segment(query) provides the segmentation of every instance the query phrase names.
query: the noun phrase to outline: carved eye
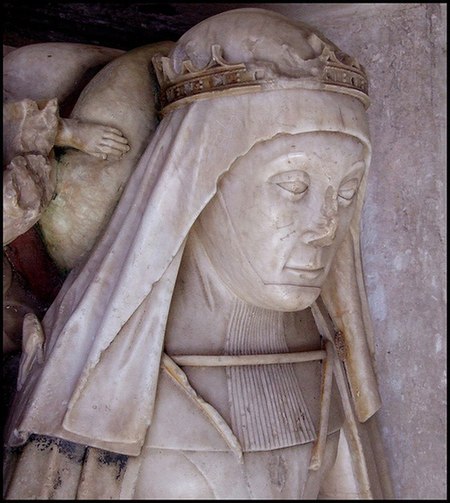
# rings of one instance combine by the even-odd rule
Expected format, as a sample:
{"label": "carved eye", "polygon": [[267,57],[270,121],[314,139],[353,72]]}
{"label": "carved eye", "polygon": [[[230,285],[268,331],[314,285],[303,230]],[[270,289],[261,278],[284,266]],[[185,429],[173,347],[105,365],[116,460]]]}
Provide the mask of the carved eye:
{"label": "carved eye", "polygon": [[308,185],[300,180],[295,180],[297,181],[281,182],[276,184],[283,189],[288,191],[296,195],[299,195],[303,193],[308,189]]}
{"label": "carved eye", "polygon": [[359,180],[355,178],[346,182],[339,188],[338,195],[342,203],[350,203],[354,197],[357,191],[359,184]]}
{"label": "carved eye", "polygon": [[269,180],[269,182],[273,183],[285,191],[289,192],[295,196],[299,196],[303,194],[307,191],[310,182],[308,174],[302,171],[291,171],[289,172],[282,173],[272,176]]}

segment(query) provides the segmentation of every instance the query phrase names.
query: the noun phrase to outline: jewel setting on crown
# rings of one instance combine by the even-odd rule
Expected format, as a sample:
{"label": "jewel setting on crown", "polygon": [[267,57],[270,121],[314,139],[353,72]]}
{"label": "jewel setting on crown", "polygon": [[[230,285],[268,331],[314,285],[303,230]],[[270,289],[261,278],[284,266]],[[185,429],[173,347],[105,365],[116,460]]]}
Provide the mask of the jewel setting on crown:
{"label": "jewel setting on crown", "polygon": [[[211,58],[208,64],[200,69],[195,67],[189,59],[182,62],[180,74],[174,71],[170,58],[158,54],[152,60],[161,90],[160,95],[161,110],[164,112],[198,99],[206,98],[219,94],[240,94],[261,90],[264,86],[273,89],[273,83],[284,76],[275,77],[263,64],[258,68],[250,67],[244,63],[236,64],[229,64],[222,58],[222,47],[216,44],[211,46]],[[310,71],[310,76],[285,79],[288,84],[281,87],[330,90],[352,95],[361,100],[367,109],[369,102],[367,77],[361,65],[353,58],[326,45],[319,57],[320,65]]]}

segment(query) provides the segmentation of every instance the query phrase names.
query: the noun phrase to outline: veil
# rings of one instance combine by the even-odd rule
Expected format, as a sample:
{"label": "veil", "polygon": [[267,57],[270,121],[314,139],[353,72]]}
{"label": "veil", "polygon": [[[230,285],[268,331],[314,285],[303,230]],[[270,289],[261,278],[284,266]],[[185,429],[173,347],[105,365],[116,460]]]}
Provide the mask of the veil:
{"label": "veil", "polygon": [[[370,143],[366,112],[361,102],[353,97],[315,90],[283,89],[197,101],[173,111],[162,120],[130,179],[106,230],[86,262],[72,271],[43,321],[46,338],[44,363],[36,365],[18,396],[11,421],[9,445],[21,445],[31,433],[40,433],[129,455],[138,455],[151,421],[167,317],[185,241],[197,217],[216,193],[218,180],[230,168],[237,157],[245,155],[256,142],[267,140],[281,133],[294,134],[316,131],[342,132],[358,138],[365,146],[366,166],[370,161]],[[358,230],[363,196],[363,179],[349,236],[338,251],[333,271],[324,290],[324,300],[337,326],[350,336],[355,348],[349,349],[352,390],[358,390],[356,403],[360,419],[364,420],[376,411],[379,402],[365,329],[366,309],[360,263]],[[341,301],[341,285],[348,285],[348,280],[354,281],[354,291],[347,292]],[[349,252],[353,260],[348,264]]]}

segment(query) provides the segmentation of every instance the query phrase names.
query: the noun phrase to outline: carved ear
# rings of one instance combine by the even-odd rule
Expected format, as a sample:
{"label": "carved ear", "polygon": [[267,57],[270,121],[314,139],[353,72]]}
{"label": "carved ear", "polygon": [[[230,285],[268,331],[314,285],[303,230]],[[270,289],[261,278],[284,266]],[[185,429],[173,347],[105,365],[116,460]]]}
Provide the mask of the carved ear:
{"label": "carved ear", "polygon": [[373,365],[373,351],[368,340],[371,336],[370,320],[368,316],[367,301],[362,274],[361,263],[359,251],[359,236],[350,231],[337,252],[332,269],[322,290],[321,296],[337,330],[342,331],[346,350],[345,366],[358,420],[364,422],[369,418],[380,408],[381,404],[376,377]]}

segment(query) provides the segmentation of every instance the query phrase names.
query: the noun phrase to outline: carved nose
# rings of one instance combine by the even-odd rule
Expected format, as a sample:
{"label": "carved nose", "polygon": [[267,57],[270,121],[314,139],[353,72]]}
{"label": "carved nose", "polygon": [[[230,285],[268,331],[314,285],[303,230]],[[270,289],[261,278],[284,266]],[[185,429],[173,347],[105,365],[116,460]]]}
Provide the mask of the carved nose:
{"label": "carved nose", "polygon": [[330,246],[333,242],[335,238],[337,229],[337,220],[338,206],[337,197],[333,192],[332,188],[328,187],[325,195],[325,199],[320,210],[321,215],[316,223],[314,224],[304,233],[303,238],[307,244],[318,247]]}
{"label": "carved nose", "polygon": [[320,226],[316,229],[307,231],[304,234],[304,239],[306,243],[317,247],[321,247],[330,246],[333,242],[336,235],[337,226],[337,222],[335,218],[331,218],[324,224]]}

